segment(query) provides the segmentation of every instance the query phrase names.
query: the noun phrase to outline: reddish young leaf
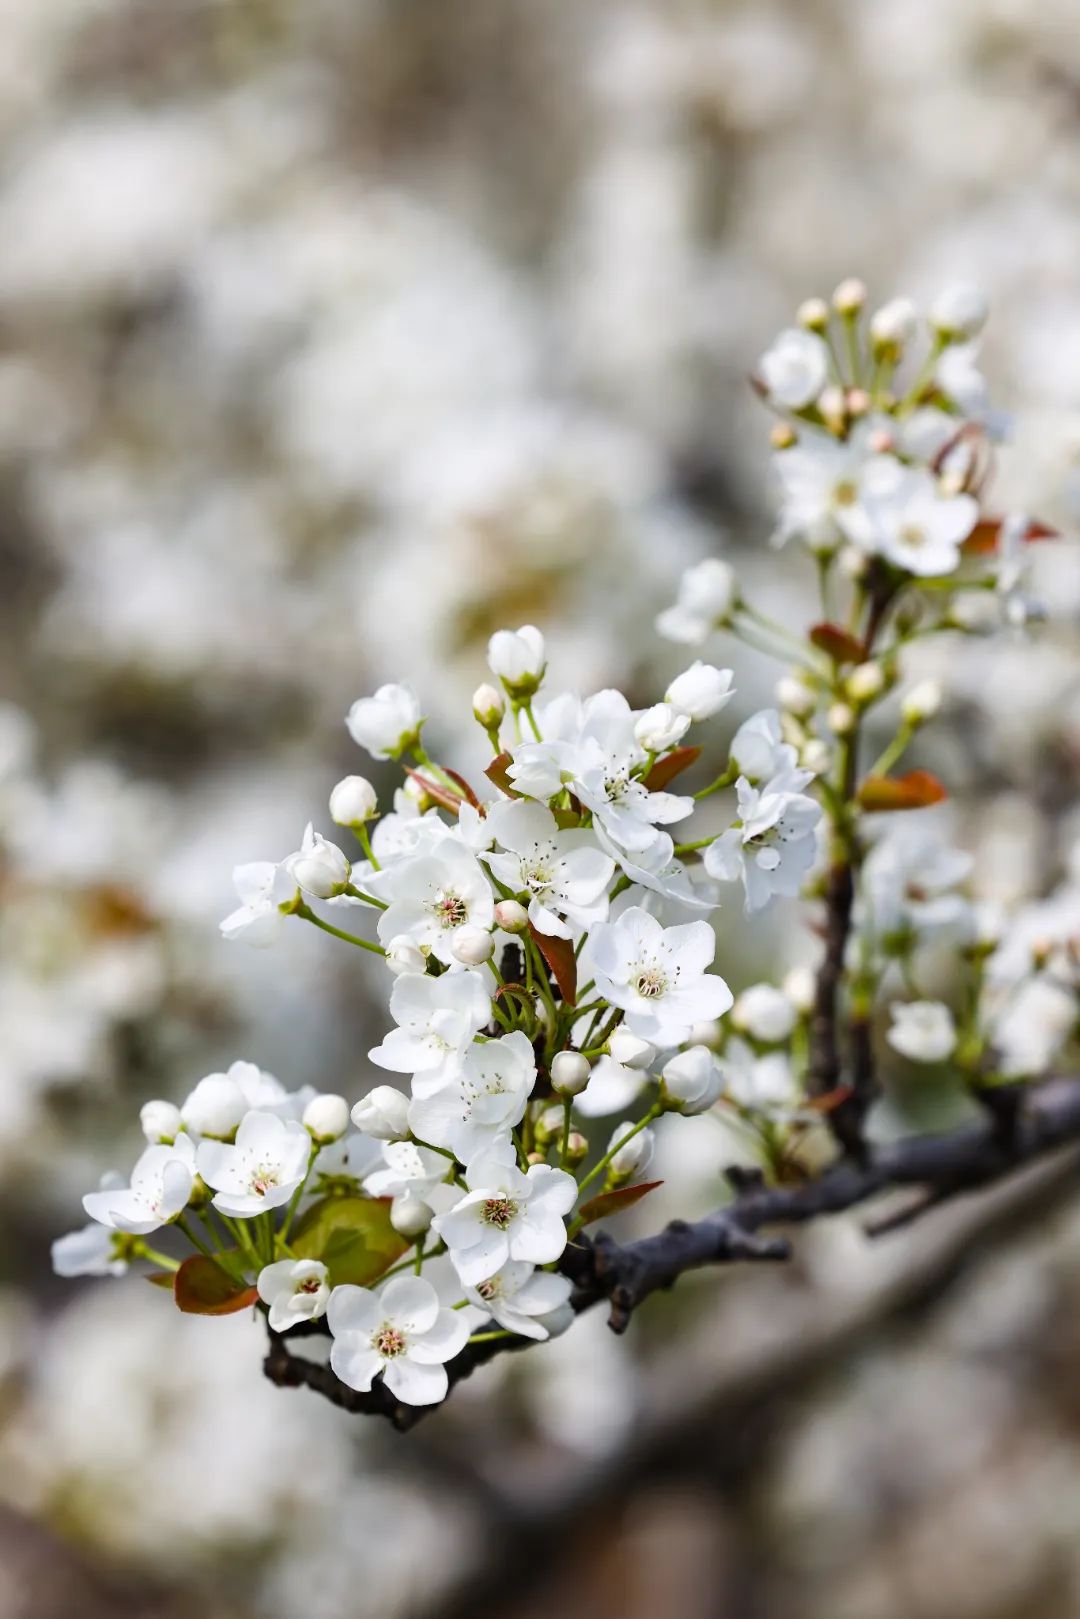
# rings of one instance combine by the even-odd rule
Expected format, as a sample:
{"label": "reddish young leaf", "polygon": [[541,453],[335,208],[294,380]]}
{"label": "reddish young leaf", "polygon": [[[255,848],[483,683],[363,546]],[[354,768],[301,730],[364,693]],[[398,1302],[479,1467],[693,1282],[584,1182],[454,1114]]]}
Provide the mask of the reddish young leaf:
{"label": "reddish young leaf", "polygon": [[143,1275],[144,1279],[152,1285],[169,1291],[173,1290],[175,1272],[168,1271],[157,1271]]}
{"label": "reddish young leaf", "polygon": [[479,799],[467,780],[456,771],[444,766],[444,773],[460,788],[465,800],[478,810],[482,807]]}
{"label": "reddish young leaf", "polygon": [[212,1259],[202,1255],[193,1255],[182,1263],[173,1280],[174,1298],[181,1312],[208,1315],[219,1315],[237,1312],[256,1304],[258,1296],[256,1288],[234,1278]]}
{"label": "reddish young leaf", "polygon": [[814,645],[839,664],[863,662],[866,654],[863,643],[856,637],[838,625],[826,621],[813,626],[809,633],[809,638]]}
{"label": "reddish young leaf", "polygon": [[565,1004],[569,1006],[575,1005],[577,982],[577,962],[571,941],[542,933],[530,922],[529,933],[554,976]]}
{"label": "reddish young leaf", "polygon": [[674,779],[693,764],[701,754],[701,748],[696,746],[686,746],[677,748],[655,763],[644,780],[645,786],[651,791],[661,791]]}
{"label": "reddish young leaf", "polygon": [[620,1213],[637,1203],[663,1182],[659,1180],[614,1189],[601,1193],[587,1201],[578,1212],[584,1226],[597,1220]]}
{"label": "reddish young leaf", "polygon": [[805,1105],[812,1111],[826,1115],[834,1111],[849,1100],[854,1094],[853,1088],[849,1085],[840,1085],[827,1092],[808,1099]]}
{"label": "reddish young leaf", "polygon": [[462,800],[461,796],[452,792],[446,787],[432,781],[427,776],[407,766],[406,773],[418,783],[432,800],[455,815],[459,813]]}
{"label": "reddish young leaf", "polygon": [[[979,521],[961,545],[961,550],[968,555],[993,555],[998,549],[1003,518],[986,517]],[[1029,522],[1023,537],[1026,543],[1059,537],[1059,532],[1036,520]]]}
{"label": "reddish young leaf", "polygon": [[913,770],[898,778],[871,776],[865,779],[858,791],[858,802],[863,809],[869,812],[897,811],[922,808],[942,801],[948,796],[945,788],[935,776],[925,770]]}
{"label": "reddish young leaf", "polygon": [[504,752],[493,759],[486,769],[485,774],[502,792],[511,797],[517,797],[521,796],[507,774],[507,767],[511,762],[511,754]]}

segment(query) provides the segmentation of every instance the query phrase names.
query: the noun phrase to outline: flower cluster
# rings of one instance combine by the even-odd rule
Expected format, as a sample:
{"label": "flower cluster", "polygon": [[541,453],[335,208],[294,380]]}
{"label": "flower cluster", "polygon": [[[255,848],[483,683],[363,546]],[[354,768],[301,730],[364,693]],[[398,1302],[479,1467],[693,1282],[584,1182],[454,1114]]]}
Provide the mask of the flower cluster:
{"label": "flower cluster", "polygon": [[[180,1106],[151,1101],[141,1115],[148,1145],[126,1181],[110,1180],[83,1200],[94,1225],[56,1244],[58,1270],[115,1274],[139,1258],[169,1271],[180,1308],[214,1313],[258,1303],[275,1334],[322,1323],[337,1378],[363,1392],[379,1377],[397,1401],[424,1406],[446,1396],[450,1365],[471,1342],[552,1336],[571,1319],[564,1250],[590,1222],[643,1197],[656,1122],[666,1114],[713,1115],[752,1147],[770,1175],[794,1174],[834,1109],[847,1119],[832,1149],[865,1131],[874,1099],[872,1020],[892,1004],[883,1046],[909,1062],[952,1063],[974,1089],[1012,1077],[983,1008],[998,938],[960,893],[969,861],[945,845],[930,810],[946,793],[928,771],[892,772],[943,698],[924,681],[901,697],[891,736],[868,769],[859,762],[860,737],[898,684],[903,650],[914,636],[955,627],[963,593],[1019,577],[1012,554],[1038,527],[985,517],[979,503],[990,417],[969,351],[986,313],[974,292],[956,288],[930,310],[928,351],[903,390],[895,379],[916,334],[916,311],[899,299],[863,324],[864,290],[845,282],[829,306],[812,302],[760,362],[759,389],[783,420],[775,439],[783,496],[780,537],[799,536],[817,556],[823,616],[803,635],[775,623],[747,602],[728,566],[717,559],[691,570],[660,631],[696,643],[718,626],[785,661],[775,707],[746,717],[694,792],[705,726],[735,697],[732,671],[697,660],[644,709],[615,689],[583,694],[548,689],[545,636],[532,624],[494,634],[472,712],[493,754],[480,784],[427,752],[424,708],[409,685],[388,683],[350,707],[348,733],[374,760],[398,762],[405,776],[386,813],[367,779],[350,774],[330,793],[331,820],[354,840],[350,853],[309,824],[295,853],[236,869],[239,906],[221,924],[225,936],[262,946],[299,919],[377,959],[387,975],[387,1023],[367,1057],[390,1077],[355,1100],[286,1088],[248,1062],[201,1079]],[[752,917],[778,899],[825,898],[825,965],[733,993],[713,964],[717,941],[707,916],[734,884]],[[961,1016],[918,993],[920,947],[947,936],[974,977]],[[198,1252],[181,1263],[145,1240],[162,1226],[175,1226]],[[850,1083],[842,1076],[841,1015],[863,1055]]]}

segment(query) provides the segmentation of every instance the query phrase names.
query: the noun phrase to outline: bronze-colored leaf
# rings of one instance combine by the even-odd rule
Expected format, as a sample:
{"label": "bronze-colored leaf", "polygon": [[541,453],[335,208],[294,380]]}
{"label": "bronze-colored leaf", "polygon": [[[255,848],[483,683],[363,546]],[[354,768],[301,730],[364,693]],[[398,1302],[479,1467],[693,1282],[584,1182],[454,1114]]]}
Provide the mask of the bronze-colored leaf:
{"label": "bronze-colored leaf", "polygon": [[840,626],[829,622],[822,622],[813,626],[809,633],[809,639],[818,649],[824,652],[837,664],[851,664],[863,662],[866,655],[864,644],[855,636]]}
{"label": "bronze-colored leaf", "polygon": [[577,984],[577,961],[571,941],[543,933],[530,922],[529,931],[532,938],[554,976],[564,1002],[568,1007],[575,1004]]}
{"label": "bronze-colored leaf", "polygon": [[664,1182],[660,1180],[607,1190],[588,1200],[579,1211],[579,1217],[583,1225],[591,1224],[600,1219],[618,1214],[631,1207]]}
{"label": "bronze-colored leaf", "polygon": [[695,763],[702,751],[699,746],[683,746],[675,749],[657,761],[644,779],[644,785],[651,791],[661,791],[675,778]]}
{"label": "bronze-colored leaf", "polygon": [[901,811],[926,807],[947,799],[947,791],[941,782],[931,773],[923,770],[913,770],[900,777],[869,776],[864,780],[858,791],[858,802],[863,809],[869,812]]}
{"label": "bronze-colored leaf", "polygon": [[258,1296],[256,1288],[234,1278],[211,1258],[198,1254],[190,1257],[181,1264],[173,1279],[174,1299],[182,1312],[206,1315],[220,1315],[232,1313],[248,1308],[256,1303]]}
{"label": "bronze-colored leaf", "polygon": [[512,761],[512,756],[507,752],[502,752],[486,768],[485,773],[490,780],[505,794],[510,797],[522,797],[507,774],[507,767]]}

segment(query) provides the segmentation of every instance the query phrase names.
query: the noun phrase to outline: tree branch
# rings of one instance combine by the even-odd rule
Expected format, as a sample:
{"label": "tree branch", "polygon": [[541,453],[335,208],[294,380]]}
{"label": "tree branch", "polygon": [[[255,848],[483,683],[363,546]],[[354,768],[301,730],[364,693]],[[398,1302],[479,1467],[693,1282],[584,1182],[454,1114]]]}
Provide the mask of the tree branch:
{"label": "tree branch", "polygon": [[[610,1305],[609,1324],[616,1333],[624,1331],[635,1309],[652,1293],[670,1287],[686,1271],[716,1263],[783,1260],[791,1251],[787,1239],[760,1235],[765,1228],[802,1223],[847,1211],[891,1189],[913,1188],[923,1194],[905,1209],[904,1223],[917,1218],[936,1205],[999,1180],[1066,1143],[1080,1139],[1080,1079],[1055,1078],[1010,1094],[1008,1131],[995,1113],[944,1135],[912,1137],[868,1151],[859,1163],[844,1158],[817,1179],[793,1186],[767,1186],[758,1174],[732,1174],[735,1195],[730,1203],[699,1222],[675,1221],[655,1235],[622,1246],[602,1231],[594,1238],[579,1237],[563,1254],[559,1268],[574,1281],[573,1308],[579,1313],[604,1300]],[[330,1368],[292,1354],[286,1338],[273,1334],[263,1369],[270,1380],[282,1387],[308,1387],[349,1412],[386,1416],[399,1431],[412,1427],[431,1408],[402,1406],[379,1384],[361,1394],[341,1383]],[[470,1345],[447,1367],[451,1388],[497,1355],[529,1347],[530,1340],[510,1338]],[[312,1330],[326,1333],[324,1321]]]}

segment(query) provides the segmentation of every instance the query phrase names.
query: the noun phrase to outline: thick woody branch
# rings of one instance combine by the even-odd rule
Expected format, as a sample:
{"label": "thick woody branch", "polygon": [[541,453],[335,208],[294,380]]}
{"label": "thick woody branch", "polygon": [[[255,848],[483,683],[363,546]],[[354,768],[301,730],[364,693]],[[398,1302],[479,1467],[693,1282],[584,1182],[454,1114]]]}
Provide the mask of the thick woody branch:
{"label": "thick woody branch", "polygon": [[[798,1224],[848,1211],[887,1191],[909,1188],[918,1195],[901,1217],[906,1224],[939,1203],[999,1181],[1031,1162],[1080,1137],[1080,1079],[1055,1078],[1036,1086],[1005,1091],[984,1119],[943,1135],[913,1137],[868,1151],[860,1163],[845,1158],[815,1180],[792,1186],[769,1187],[755,1174],[732,1175],[735,1195],[729,1204],[699,1222],[675,1221],[653,1236],[621,1246],[602,1232],[592,1239],[581,1237],[565,1251],[560,1267],[574,1281],[573,1307],[579,1312],[607,1300],[612,1330],[624,1331],[634,1311],[651,1293],[671,1287],[685,1271],[734,1261],[777,1261],[788,1257],[791,1245],[782,1237],[761,1235],[772,1227]],[[280,1387],[308,1387],[350,1412],[387,1416],[398,1429],[411,1428],[427,1409],[399,1405],[380,1384],[364,1395],[348,1388],[326,1367],[292,1354],[286,1339],[273,1334],[263,1370]],[[470,1345],[448,1367],[451,1387],[502,1352],[528,1347],[528,1340],[504,1339]],[[895,1218],[877,1229],[893,1228]]]}

